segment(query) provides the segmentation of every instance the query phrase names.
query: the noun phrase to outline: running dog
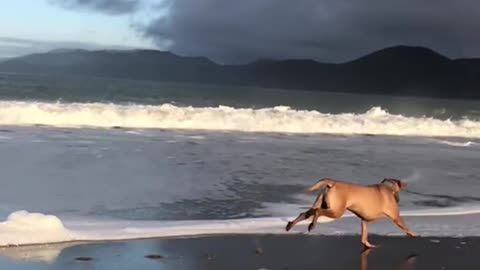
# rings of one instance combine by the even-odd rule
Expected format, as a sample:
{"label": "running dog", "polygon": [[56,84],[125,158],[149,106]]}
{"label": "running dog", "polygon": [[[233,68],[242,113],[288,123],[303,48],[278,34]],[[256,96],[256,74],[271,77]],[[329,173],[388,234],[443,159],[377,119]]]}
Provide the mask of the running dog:
{"label": "running dog", "polygon": [[390,219],[410,237],[416,238],[418,236],[406,226],[399,213],[398,204],[400,191],[406,187],[406,183],[401,180],[390,178],[385,178],[381,183],[369,185],[362,185],[329,179],[323,178],[305,190],[309,192],[316,190],[320,190],[319,194],[311,207],[308,211],[300,213],[297,218],[289,222],[286,226],[286,231],[289,231],[296,224],[311,217],[314,217],[308,228],[309,232],[314,229],[320,216],[324,216],[335,219],[341,217],[347,209],[361,219],[361,242],[366,249],[375,247],[375,245],[370,244],[368,240],[367,224],[376,220],[382,217],[386,217]]}

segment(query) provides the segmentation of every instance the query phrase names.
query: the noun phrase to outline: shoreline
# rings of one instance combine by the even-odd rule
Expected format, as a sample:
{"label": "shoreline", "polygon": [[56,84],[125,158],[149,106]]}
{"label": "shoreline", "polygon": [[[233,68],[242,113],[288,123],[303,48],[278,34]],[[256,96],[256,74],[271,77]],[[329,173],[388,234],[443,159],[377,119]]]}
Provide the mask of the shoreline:
{"label": "shoreline", "polygon": [[[35,247],[61,245],[78,245],[101,244],[107,244],[119,242],[138,241],[151,241],[174,240],[179,240],[203,238],[210,238],[223,237],[227,238],[232,237],[238,237],[242,236],[246,237],[250,237],[254,236],[259,237],[284,237],[301,236],[310,237],[333,238],[340,238],[344,237],[360,239],[361,235],[359,233],[339,234],[311,234],[307,232],[299,232],[291,231],[293,232],[281,233],[257,233],[259,232],[251,233],[247,232],[237,233],[217,233],[195,234],[168,236],[139,237],[112,239],[88,240],[69,240],[54,242],[48,242],[40,243],[0,245],[0,249],[14,248],[19,247]],[[474,239],[478,238],[480,242],[480,236],[433,236],[418,236],[417,239],[427,240],[435,243],[438,239],[448,240],[461,239]],[[387,235],[373,233],[369,233],[369,238],[387,239],[404,238],[408,238],[404,233],[400,232],[395,234]]]}
{"label": "shoreline", "polygon": [[370,242],[380,247],[363,252],[359,235],[331,236],[299,234],[228,234],[226,235],[215,235],[173,238],[158,238],[84,242],[74,242],[54,244],[41,244],[0,248],[0,267],[7,269],[74,269],[80,265],[92,269],[228,269],[359,269],[464,269],[476,269],[480,259],[474,252],[480,247],[480,237],[421,237],[414,239],[403,236],[393,236],[369,235]]}

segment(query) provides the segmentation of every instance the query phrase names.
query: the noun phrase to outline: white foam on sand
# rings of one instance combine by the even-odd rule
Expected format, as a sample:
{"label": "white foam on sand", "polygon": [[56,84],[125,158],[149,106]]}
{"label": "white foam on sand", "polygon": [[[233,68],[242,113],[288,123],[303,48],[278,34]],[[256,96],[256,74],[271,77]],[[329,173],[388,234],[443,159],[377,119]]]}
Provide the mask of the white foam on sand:
{"label": "white foam on sand", "polygon": [[[294,216],[282,217],[271,217],[219,220],[160,221],[118,220],[103,220],[88,218],[77,218],[63,222],[56,216],[39,213],[32,213],[22,210],[10,214],[6,220],[0,224],[0,246],[22,245],[80,241],[124,240],[143,238],[172,237],[179,237],[222,234],[251,234],[266,233],[270,234],[305,233],[309,221],[301,222],[288,233],[284,229],[286,224]],[[439,210],[403,211],[402,215],[410,228],[420,235],[425,236],[480,236],[480,208],[455,208]],[[319,218],[319,225],[311,234],[338,235],[359,235],[359,223],[357,218],[347,213],[345,216],[333,222],[328,218]],[[386,235],[403,235],[401,231],[389,221],[384,221],[371,226],[368,232]]]}
{"label": "white foam on sand", "polygon": [[32,213],[25,211],[18,211],[10,214],[4,222],[0,223],[0,244],[1,246],[45,243],[71,241],[76,239],[73,233],[65,228],[62,222],[58,217],[51,215],[47,215],[39,213]]}

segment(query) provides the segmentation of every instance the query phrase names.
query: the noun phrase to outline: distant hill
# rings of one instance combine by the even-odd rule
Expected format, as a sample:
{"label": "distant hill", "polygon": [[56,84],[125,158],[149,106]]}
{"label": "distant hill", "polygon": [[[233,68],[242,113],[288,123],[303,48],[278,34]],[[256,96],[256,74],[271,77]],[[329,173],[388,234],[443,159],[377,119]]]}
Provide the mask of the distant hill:
{"label": "distant hill", "polygon": [[391,95],[427,96],[449,98],[480,98],[480,59],[450,59],[432,50],[422,47],[396,46],[383,49],[342,64],[322,63],[307,59],[296,59],[276,61],[262,59],[245,65],[220,65],[204,57],[185,57],[162,51],[152,50],[128,50],[124,51],[104,50],[91,51],[83,50],[56,50],[45,53],[33,54],[0,62],[0,72],[46,73],[87,75],[118,78],[165,81],[222,84],[322,91],[364,93],[373,93]]}
{"label": "distant hill", "polygon": [[0,57],[0,62],[6,61],[13,58],[9,57]]}

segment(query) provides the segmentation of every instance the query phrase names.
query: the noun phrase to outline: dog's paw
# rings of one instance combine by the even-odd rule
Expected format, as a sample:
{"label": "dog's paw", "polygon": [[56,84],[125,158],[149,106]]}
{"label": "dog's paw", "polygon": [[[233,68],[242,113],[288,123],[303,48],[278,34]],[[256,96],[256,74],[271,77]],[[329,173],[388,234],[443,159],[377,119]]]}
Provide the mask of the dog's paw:
{"label": "dog's paw", "polygon": [[287,232],[291,229],[293,225],[292,222],[288,222],[285,228],[285,229]]}
{"label": "dog's paw", "polygon": [[308,227],[308,232],[312,231],[314,229],[315,225],[312,223],[310,223]]}
{"label": "dog's paw", "polygon": [[419,236],[413,232],[407,232],[407,235],[412,238],[416,238]]}
{"label": "dog's paw", "polygon": [[371,244],[367,241],[368,242],[362,242],[362,243],[364,250],[365,252],[365,250],[374,249],[378,247],[380,245],[375,245]]}

